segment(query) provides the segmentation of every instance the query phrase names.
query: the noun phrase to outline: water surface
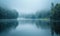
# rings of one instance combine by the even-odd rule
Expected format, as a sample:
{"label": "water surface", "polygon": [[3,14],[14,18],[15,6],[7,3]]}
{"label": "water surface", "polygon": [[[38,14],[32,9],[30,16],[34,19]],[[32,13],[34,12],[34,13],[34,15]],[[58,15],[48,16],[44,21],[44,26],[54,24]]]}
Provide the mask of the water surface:
{"label": "water surface", "polygon": [[[42,20],[15,20],[11,21],[13,20],[7,20],[10,22],[7,22],[3,21],[5,22],[0,22],[0,36],[53,36],[53,34],[51,30],[50,22]],[[56,36],[55,32],[54,35],[55,36]]]}

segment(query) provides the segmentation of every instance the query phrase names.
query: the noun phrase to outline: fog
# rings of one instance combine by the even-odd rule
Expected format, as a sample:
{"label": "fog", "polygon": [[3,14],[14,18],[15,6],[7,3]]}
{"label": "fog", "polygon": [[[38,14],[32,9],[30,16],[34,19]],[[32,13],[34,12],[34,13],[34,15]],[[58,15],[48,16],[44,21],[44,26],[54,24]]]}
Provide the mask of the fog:
{"label": "fog", "polygon": [[56,2],[60,2],[60,0],[0,0],[0,6],[7,7],[12,9],[16,9],[18,12],[18,13],[23,14],[27,14],[36,13],[34,12],[42,10],[46,9],[50,9],[51,7],[51,2],[58,3]]}

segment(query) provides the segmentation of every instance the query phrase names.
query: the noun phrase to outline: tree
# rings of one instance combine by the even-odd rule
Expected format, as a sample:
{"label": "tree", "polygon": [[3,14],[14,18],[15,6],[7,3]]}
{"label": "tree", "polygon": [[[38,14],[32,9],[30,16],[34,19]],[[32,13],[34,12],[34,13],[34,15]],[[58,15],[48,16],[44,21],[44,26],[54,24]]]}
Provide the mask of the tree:
{"label": "tree", "polygon": [[52,14],[51,18],[54,20],[60,20],[60,4],[56,4],[54,7],[53,9],[52,7]]}
{"label": "tree", "polygon": [[8,8],[8,10],[4,8],[0,7],[0,19],[16,19],[18,16],[18,12],[15,10],[9,10]]}
{"label": "tree", "polygon": [[51,26],[53,30],[56,34],[60,34],[60,4],[57,3],[54,7],[53,6],[51,11],[52,13],[51,20],[54,20],[50,23],[53,23]]}

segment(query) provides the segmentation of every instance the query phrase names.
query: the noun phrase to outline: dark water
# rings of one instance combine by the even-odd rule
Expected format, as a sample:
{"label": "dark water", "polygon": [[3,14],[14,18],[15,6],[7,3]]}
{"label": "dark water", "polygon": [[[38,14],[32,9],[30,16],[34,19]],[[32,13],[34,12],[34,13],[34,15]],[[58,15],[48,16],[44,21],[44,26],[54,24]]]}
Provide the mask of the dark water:
{"label": "dark water", "polygon": [[[52,29],[50,23],[51,25],[51,22],[43,20],[9,20],[7,21],[3,20],[5,21],[0,21],[0,36],[57,36],[57,34],[55,33],[53,33]],[[59,35],[59,34],[58,33],[58,35]]]}

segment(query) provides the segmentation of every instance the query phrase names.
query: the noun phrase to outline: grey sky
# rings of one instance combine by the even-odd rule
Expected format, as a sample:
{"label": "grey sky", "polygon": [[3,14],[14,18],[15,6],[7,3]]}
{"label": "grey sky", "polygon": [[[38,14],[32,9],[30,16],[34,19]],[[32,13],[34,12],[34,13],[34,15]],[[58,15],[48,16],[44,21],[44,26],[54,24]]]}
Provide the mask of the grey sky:
{"label": "grey sky", "polygon": [[57,3],[55,2],[60,2],[60,0],[0,0],[0,4],[3,5],[3,4],[9,7],[10,8],[15,9],[20,13],[24,13],[28,14],[29,13],[33,13],[39,10],[48,9],[50,8],[51,4],[51,2]]}

